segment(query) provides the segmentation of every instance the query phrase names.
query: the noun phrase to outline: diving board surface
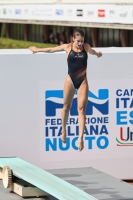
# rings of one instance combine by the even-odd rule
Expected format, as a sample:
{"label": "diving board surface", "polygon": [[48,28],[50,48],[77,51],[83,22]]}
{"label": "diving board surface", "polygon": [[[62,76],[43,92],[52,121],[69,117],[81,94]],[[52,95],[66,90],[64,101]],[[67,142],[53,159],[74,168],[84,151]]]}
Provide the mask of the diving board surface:
{"label": "diving board surface", "polygon": [[19,158],[15,157],[10,157],[12,158],[0,158],[0,167],[9,166],[11,169],[13,173],[13,175],[18,177],[30,183],[46,192],[60,200],[64,200],[68,199],[71,200],[97,200],[97,199],[78,188],[67,182],[39,168]]}

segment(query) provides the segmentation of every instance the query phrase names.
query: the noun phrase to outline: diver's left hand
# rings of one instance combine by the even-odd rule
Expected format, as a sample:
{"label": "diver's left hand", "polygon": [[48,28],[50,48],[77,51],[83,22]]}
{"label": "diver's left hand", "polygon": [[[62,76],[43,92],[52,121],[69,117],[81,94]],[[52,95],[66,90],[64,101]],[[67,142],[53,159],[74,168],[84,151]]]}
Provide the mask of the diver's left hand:
{"label": "diver's left hand", "polygon": [[102,52],[98,52],[97,55],[98,58],[102,56]]}

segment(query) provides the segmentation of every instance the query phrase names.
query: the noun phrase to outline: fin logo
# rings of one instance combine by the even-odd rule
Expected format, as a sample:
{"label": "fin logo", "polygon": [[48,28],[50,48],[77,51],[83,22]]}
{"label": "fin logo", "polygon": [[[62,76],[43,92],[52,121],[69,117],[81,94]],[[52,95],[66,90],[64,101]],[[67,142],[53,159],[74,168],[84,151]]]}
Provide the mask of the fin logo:
{"label": "fin logo", "polygon": [[[98,96],[97,96],[90,91],[88,93],[88,97],[89,97],[87,106],[86,111],[86,115],[93,115],[94,109],[94,108],[100,112],[100,113],[104,115],[108,115],[109,111],[109,90],[107,89],[99,89],[98,92]],[[56,116],[56,110],[58,109],[62,109],[63,107],[63,90],[48,90],[46,91],[45,92],[45,115],[48,117],[52,116],[50,117]],[[70,115],[73,116],[78,116],[77,103],[77,99],[76,94],[77,96],[77,91],[75,91],[75,93],[74,97],[70,111]]]}

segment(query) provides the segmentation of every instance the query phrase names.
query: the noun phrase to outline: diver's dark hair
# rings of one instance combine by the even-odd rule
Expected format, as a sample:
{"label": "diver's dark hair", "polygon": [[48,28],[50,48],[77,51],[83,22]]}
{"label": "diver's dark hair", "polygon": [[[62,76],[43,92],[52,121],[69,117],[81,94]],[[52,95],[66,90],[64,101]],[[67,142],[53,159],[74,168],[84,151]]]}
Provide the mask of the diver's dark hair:
{"label": "diver's dark hair", "polygon": [[73,36],[75,39],[76,36],[80,36],[85,37],[85,34],[83,30],[79,28],[76,28],[73,32]]}

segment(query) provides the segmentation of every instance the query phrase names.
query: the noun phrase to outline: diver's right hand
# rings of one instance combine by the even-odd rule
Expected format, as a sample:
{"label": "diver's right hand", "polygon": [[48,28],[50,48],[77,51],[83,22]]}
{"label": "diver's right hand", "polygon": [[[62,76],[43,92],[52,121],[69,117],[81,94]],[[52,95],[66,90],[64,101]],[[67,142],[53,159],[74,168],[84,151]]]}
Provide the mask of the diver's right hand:
{"label": "diver's right hand", "polygon": [[38,52],[38,48],[34,46],[30,46],[28,49],[32,51],[33,53],[37,53]]}

